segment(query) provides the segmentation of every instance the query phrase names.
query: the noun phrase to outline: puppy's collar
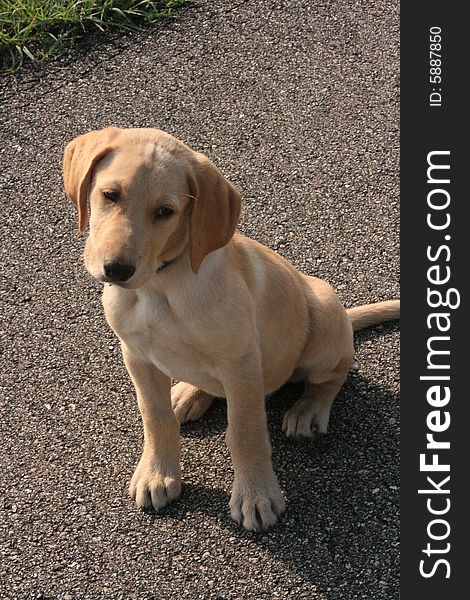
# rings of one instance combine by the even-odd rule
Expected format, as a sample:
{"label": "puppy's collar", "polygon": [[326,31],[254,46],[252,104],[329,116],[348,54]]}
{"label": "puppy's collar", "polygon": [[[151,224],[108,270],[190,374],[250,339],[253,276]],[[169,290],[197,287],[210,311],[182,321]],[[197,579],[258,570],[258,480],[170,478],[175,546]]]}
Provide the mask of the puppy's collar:
{"label": "puppy's collar", "polygon": [[163,264],[156,269],[156,271],[157,273],[162,271],[163,270],[168,267],[176,261],[178,257],[175,258],[164,262],[163,263]]}
{"label": "puppy's collar", "polygon": [[159,266],[156,270],[156,273],[158,273],[170,266],[184,254],[184,251],[183,253],[179,255],[174,258],[163,262],[163,264]]}

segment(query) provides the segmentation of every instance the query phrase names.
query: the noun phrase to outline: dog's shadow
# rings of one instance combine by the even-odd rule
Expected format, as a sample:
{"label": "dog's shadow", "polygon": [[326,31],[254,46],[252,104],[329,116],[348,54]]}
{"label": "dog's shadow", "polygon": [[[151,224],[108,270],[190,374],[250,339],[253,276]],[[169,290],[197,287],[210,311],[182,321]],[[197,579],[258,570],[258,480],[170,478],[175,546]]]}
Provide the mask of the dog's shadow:
{"label": "dog's shadow", "polygon": [[[327,590],[347,590],[348,597],[361,597],[368,580],[368,589],[375,598],[380,583],[380,592],[394,596],[391,588],[398,583],[399,437],[399,400],[396,394],[368,381],[358,371],[350,374],[333,406],[328,434],[315,441],[308,440],[296,442],[286,439],[281,430],[283,415],[302,391],[302,384],[287,384],[267,400],[267,413],[273,452],[273,464],[287,500],[287,512],[272,530],[262,533],[249,533],[231,521],[228,511],[229,494],[223,490],[197,485],[185,484],[181,499],[165,511],[167,517],[179,519],[188,511],[205,513],[218,520],[221,526],[229,529],[232,536],[253,541],[270,552],[290,570],[310,582],[329,597]],[[182,430],[183,437],[200,437],[224,431],[226,427],[226,409],[224,401],[218,401],[199,422],[186,424]],[[356,347],[366,340],[378,338],[382,330],[367,330],[356,337]],[[396,330],[396,325],[386,325],[388,331]]]}

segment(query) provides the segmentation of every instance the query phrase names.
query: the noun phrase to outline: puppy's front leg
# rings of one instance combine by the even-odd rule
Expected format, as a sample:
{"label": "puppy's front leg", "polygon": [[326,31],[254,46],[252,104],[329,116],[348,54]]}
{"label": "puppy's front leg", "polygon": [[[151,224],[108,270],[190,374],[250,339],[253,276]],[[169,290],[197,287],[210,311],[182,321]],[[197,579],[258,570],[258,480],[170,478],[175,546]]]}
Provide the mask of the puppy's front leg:
{"label": "puppy's front leg", "polygon": [[180,448],[180,426],[172,409],[170,395],[171,380],[151,364],[136,358],[126,346],[122,344],[124,361],[136,390],[138,404],[142,417],[144,432],[144,446],[143,453],[130,483],[129,493],[135,500],[138,507],[146,507],[158,510],[181,494]]}
{"label": "puppy's front leg", "polygon": [[234,467],[234,483],[230,503],[231,515],[234,520],[244,526],[247,530],[260,531],[272,526],[285,509],[285,502],[271,463],[271,447],[267,427],[263,378],[259,353],[252,352],[235,366],[228,367],[224,374],[224,387],[227,401],[228,417],[228,428],[226,434],[226,441],[231,453]]}

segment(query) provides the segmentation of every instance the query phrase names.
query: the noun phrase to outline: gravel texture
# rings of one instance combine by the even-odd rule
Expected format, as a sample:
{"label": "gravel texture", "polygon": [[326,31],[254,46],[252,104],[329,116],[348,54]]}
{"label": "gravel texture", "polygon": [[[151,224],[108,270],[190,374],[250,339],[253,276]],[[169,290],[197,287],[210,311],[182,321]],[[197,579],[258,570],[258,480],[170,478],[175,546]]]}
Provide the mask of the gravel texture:
{"label": "gravel texture", "polygon": [[127,496],[127,485],[141,451],[142,431],[134,394],[112,332],[107,328],[100,303],[100,286],[89,277],[82,264],[83,239],[78,235],[75,208],[64,199],[60,163],[65,144],[77,134],[109,125],[160,127],[208,155],[239,188],[245,201],[240,231],[274,248],[307,273],[328,279],[347,306],[398,297],[399,37],[399,2],[330,0],[248,1],[194,2],[177,22],[128,37],[112,35],[83,42],[72,54],[39,71],[32,68],[0,79],[1,114],[0,160],[3,318],[1,338],[3,356],[1,413],[0,468],[0,597],[7,599],[188,598],[239,599],[398,599],[399,339],[397,323],[376,327],[356,335],[359,370],[352,373],[334,405],[328,436],[310,444],[287,441],[281,431],[282,415],[299,393],[299,387],[286,386],[267,401],[274,464],[289,506],[279,526],[264,534],[247,533],[229,520],[228,503],[233,473],[224,439],[227,412],[221,400],[201,420],[182,427],[183,496],[159,515],[138,511]]}

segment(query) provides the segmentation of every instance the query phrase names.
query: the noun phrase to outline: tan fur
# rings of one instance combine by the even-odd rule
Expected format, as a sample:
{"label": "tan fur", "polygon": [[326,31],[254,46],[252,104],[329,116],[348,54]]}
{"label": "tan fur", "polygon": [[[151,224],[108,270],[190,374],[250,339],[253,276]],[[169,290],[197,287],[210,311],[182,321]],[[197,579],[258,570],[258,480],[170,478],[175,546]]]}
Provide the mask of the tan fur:
{"label": "tan fur", "polygon": [[400,313],[400,302],[395,300],[396,301],[387,301],[346,309],[353,326],[353,330],[356,331],[366,327],[369,327],[377,324],[383,322],[399,319]]}
{"label": "tan fur", "polygon": [[[266,422],[265,397],[291,378],[306,380],[305,391],[284,417],[283,428],[288,437],[311,437],[326,432],[332,402],[345,379],[354,357],[352,322],[355,329],[399,316],[397,302],[383,303],[345,310],[330,285],[322,280],[299,273],[289,262],[260,244],[234,232],[240,213],[240,195],[208,159],[167,134],[156,129],[108,129],[78,137],[67,146],[64,158],[64,178],[66,193],[79,209],[79,225],[81,232],[87,225],[87,200],[90,206],[90,232],[85,251],[85,263],[92,276],[105,283],[103,297],[106,319],[121,341],[124,360],[135,387],[144,429],[144,450],[129,487],[138,506],[160,508],[180,494],[181,486],[179,459],[179,423],[202,416],[217,395],[227,399],[228,423],[226,438],[232,457],[235,476],[230,506],[232,517],[249,530],[261,530],[274,524],[286,506],[271,461],[271,451]],[[106,260],[135,266],[135,272],[127,281],[110,285],[103,266]],[[162,206],[174,210],[170,218],[158,218]],[[104,195],[111,190],[119,192],[119,200],[111,202]],[[171,378],[181,381],[171,389]]]}

